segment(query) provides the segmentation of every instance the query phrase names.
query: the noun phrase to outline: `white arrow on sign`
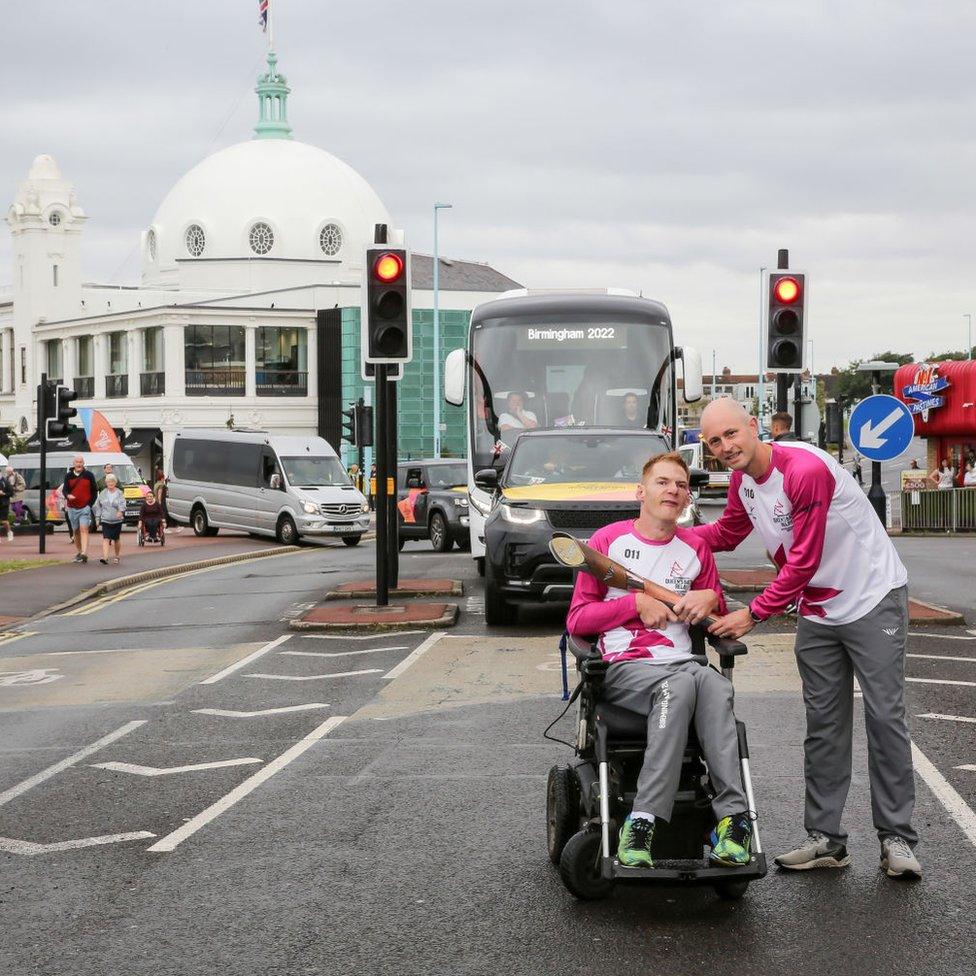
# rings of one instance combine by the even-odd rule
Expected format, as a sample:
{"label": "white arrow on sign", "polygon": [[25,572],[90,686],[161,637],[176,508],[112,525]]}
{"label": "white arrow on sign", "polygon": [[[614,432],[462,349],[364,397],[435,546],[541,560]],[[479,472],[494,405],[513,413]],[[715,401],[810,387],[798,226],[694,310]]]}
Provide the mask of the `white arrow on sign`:
{"label": "white arrow on sign", "polygon": [[57,852],[134,840],[153,838],[155,834],[145,831],[132,832],[109,835],[104,835],[48,844],[43,844],[3,837],[0,837],[0,851],[26,856]]}
{"label": "white arrow on sign", "polygon": [[884,433],[904,414],[902,410],[895,408],[891,413],[878,423],[876,427],[872,427],[872,422],[868,421],[862,425],[859,436],[860,446],[870,449],[878,449],[884,446],[887,439],[880,436]]}
{"label": "white arrow on sign", "polygon": [[246,764],[263,763],[262,759],[249,757],[201,764],[164,768],[160,768],[117,762],[109,762],[97,764],[92,764],[94,768],[99,768],[141,776],[152,777],[235,766]]}

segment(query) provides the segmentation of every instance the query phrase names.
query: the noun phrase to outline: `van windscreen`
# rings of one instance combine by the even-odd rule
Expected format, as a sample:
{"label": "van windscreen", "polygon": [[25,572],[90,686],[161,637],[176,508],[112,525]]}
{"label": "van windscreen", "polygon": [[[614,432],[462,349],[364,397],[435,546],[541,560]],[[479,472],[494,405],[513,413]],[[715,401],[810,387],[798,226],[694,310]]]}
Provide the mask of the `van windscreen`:
{"label": "van windscreen", "polygon": [[293,487],[347,486],[351,484],[351,480],[338,458],[319,456],[300,456],[296,457],[282,457],[281,460],[288,483]]}

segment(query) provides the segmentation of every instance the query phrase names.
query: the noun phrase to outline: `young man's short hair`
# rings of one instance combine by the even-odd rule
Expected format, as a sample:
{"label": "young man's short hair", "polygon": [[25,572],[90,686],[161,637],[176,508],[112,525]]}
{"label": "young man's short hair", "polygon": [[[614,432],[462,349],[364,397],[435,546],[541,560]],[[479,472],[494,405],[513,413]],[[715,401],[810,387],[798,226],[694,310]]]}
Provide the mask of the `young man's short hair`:
{"label": "young man's short hair", "polygon": [[663,452],[653,456],[646,462],[642,470],[641,480],[644,481],[657,463],[664,462],[674,463],[685,471],[686,478],[690,478],[690,472],[687,464],[683,457],[677,452],[672,451],[670,452]]}
{"label": "young man's short hair", "polygon": [[791,430],[793,425],[793,417],[787,412],[783,411],[774,413],[771,418],[771,423],[778,423],[785,427],[786,430]]}

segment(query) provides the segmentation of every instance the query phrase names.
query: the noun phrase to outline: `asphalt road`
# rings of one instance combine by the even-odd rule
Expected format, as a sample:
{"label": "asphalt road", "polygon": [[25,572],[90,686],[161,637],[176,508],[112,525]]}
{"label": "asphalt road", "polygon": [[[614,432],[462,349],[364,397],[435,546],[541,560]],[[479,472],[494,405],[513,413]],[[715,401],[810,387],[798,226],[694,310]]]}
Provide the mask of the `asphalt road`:
{"label": "asphalt road", "polygon": [[[732,905],[699,888],[622,889],[604,903],[579,904],[566,892],[545,853],[545,772],[567,754],[540,732],[561,709],[556,638],[563,618],[559,609],[532,608],[515,628],[487,629],[481,619],[481,585],[466,554],[436,555],[420,544],[407,544],[401,575],[463,578],[460,625],[442,637],[413,633],[352,638],[299,635],[286,625],[333,583],[370,575],[373,547],[330,546],[167,580],[42,620],[0,647],[0,924],[4,974],[452,974],[684,974],[713,968],[745,974],[897,973],[972,974],[976,924],[971,906],[976,867],[976,770],[976,731],[976,692],[976,636],[963,628],[915,633],[906,667],[913,738],[926,761],[916,810],[927,877],[919,884],[895,883],[879,874],[868,800],[863,730],[859,727],[848,819],[854,864],[846,873],[768,876]],[[737,673],[737,712],[748,725],[763,844],[773,854],[801,836],[803,712],[786,634],[769,627]],[[960,801],[951,814],[946,783]]]}

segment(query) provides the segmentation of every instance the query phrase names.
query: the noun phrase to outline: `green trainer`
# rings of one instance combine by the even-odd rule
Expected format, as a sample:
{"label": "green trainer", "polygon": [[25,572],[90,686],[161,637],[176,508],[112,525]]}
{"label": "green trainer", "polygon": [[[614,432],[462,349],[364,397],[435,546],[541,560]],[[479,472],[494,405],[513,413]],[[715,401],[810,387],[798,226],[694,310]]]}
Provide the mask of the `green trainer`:
{"label": "green trainer", "polygon": [[727,816],[721,820],[711,835],[712,848],[709,859],[717,864],[730,867],[736,867],[748,864],[751,858],[751,847],[752,837],[751,822],[748,814],[744,813],[733,817]]}
{"label": "green trainer", "polygon": [[651,854],[651,847],[654,831],[654,821],[641,817],[634,818],[628,815],[620,832],[617,854],[618,861],[622,866],[631,867],[649,868],[653,866]]}

